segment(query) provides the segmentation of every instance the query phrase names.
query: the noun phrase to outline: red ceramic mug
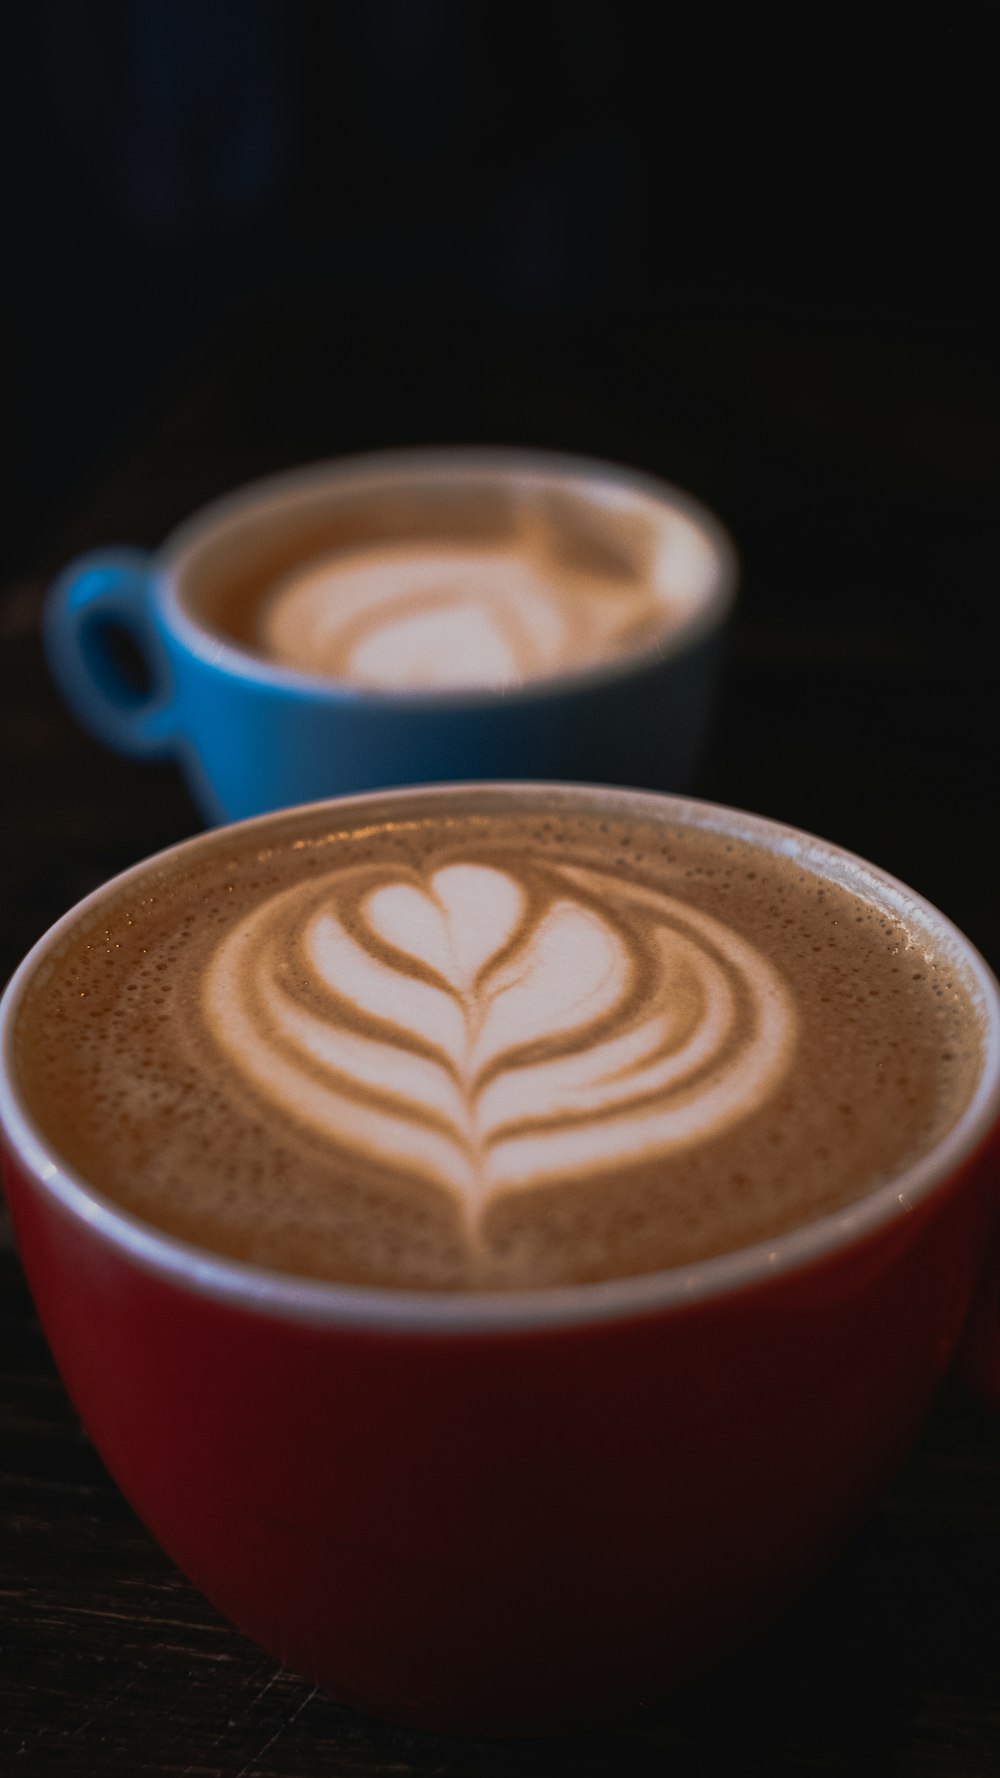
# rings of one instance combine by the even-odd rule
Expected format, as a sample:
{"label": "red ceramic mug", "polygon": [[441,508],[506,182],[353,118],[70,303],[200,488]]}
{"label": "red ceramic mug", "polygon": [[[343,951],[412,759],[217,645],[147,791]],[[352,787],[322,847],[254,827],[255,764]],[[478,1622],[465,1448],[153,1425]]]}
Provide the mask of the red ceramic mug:
{"label": "red ceramic mug", "polygon": [[[511,1732],[631,1708],[704,1665],[777,1609],[841,1542],[900,1460],[958,1348],[968,1379],[1000,1401],[1000,1260],[987,1254],[1000,1226],[1000,998],[990,970],[944,917],[872,867],[810,839],[812,861],[858,875],[867,895],[901,905],[956,954],[974,988],[986,1066],[969,1108],[928,1156],[851,1207],[761,1245],[659,1274],[610,1283],[476,1298],[327,1285],[252,1268],[199,1251],[135,1221],[57,1159],[20,1100],[14,1062],[20,1002],[36,973],[56,966],[59,943],[123,878],[72,910],[34,949],[10,983],[0,1013],[0,1097],[9,1196],[20,1250],[55,1358],[91,1436],[121,1488],[177,1563],[226,1614],[279,1659],[354,1703],[422,1727]],[[790,830],[719,810],[735,835],[780,845]]]}

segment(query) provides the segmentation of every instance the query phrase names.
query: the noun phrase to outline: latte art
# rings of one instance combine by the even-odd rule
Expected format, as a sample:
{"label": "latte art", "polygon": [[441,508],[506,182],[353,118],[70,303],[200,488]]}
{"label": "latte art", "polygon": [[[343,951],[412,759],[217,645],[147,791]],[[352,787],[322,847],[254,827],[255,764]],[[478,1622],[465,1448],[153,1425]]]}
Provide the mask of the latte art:
{"label": "latte art", "polygon": [[451,547],[443,543],[356,550],[308,565],[276,587],[260,613],[259,639],[270,657],[299,670],[393,690],[503,687],[592,663],[641,644],[668,620],[671,606],[641,578],[621,568],[570,573],[524,547]]}
{"label": "latte art", "polygon": [[295,886],[264,903],[221,940],[207,973],[204,1010],[214,1041],[273,1113],[302,1122],[337,1146],[451,1189],[473,1235],[483,1206],[497,1194],[634,1163],[706,1140],[754,1112],[782,1078],[794,1051],[796,1016],[778,973],[754,948],[719,921],[665,894],[571,864],[515,871],[472,860],[443,865],[424,882],[361,870]]}

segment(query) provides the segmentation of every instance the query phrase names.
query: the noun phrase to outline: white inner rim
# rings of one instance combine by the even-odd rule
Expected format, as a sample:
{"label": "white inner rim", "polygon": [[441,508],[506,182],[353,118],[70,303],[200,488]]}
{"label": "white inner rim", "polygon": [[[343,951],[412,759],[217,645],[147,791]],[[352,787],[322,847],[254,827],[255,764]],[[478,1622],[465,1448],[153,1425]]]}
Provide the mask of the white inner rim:
{"label": "white inner rim", "polygon": [[[0,1002],[0,1123],[20,1167],[70,1213],[141,1266],[200,1294],[278,1316],[315,1323],[425,1332],[517,1330],[624,1318],[725,1294],[813,1262],[870,1234],[929,1195],[980,1147],[1000,1115],[1000,988],[984,960],[947,917],[894,878],[829,842],[755,815],[689,799],[599,787],[600,805],[613,814],[682,819],[689,825],[748,839],[787,856],[927,932],[937,948],[950,951],[983,1020],[983,1069],[974,1094],[959,1120],[931,1151],[897,1177],[844,1209],[767,1241],[683,1267],[600,1283],[488,1294],[421,1292],[313,1281],[219,1257],[162,1233],[120,1209],[56,1157],[17,1094],[13,1076],[13,1026],[29,981],[79,920],[93,916],[103,900],[171,858],[227,842],[230,834],[287,822],[287,810],[202,834],[130,868],[75,906],[40,939],[14,974]],[[476,794],[482,803],[520,801],[527,795],[569,806],[593,806],[595,786],[464,784],[339,799],[328,805],[340,820],[351,811],[405,803],[409,808]]]}

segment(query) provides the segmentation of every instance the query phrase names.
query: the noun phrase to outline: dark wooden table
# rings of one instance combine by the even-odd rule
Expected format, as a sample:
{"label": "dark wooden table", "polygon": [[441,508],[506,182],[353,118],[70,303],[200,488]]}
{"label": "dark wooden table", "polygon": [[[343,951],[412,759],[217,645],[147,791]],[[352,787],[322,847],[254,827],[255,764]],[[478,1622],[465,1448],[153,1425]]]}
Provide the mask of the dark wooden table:
{"label": "dark wooden table", "polygon": [[[250,475],[322,454],[423,440],[499,440],[577,449],[640,463],[691,487],[726,517],[744,553],[745,588],[717,736],[699,787],[704,795],[783,817],[869,855],[935,900],[1000,964],[996,774],[998,658],[988,625],[996,582],[998,462],[995,397],[974,354],[952,340],[723,327],[628,330],[615,338],[422,324],[417,342],[404,329],[340,321],[327,342],[327,317],[273,306],[174,367],[133,428],[39,538],[34,562],[0,594],[0,734],[4,804],[0,866],[0,974],[69,904],[128,863],[195,830],[199,821],[172,768],[141,766],[109,756],[79,732],[48,686],[37,631],[42,592],[51,571],[77,549],[115,540],[154,544],[193,505]],[[704,1773],[982,1778],[1000,1772],[1000,1420],[949,1385],[887,1496],[839,1560],[779,1624],[719,1670],[639,1718],[596,1733],[507,1744],[416,1736],[358,1715],[281,1669],[229,1627],[167,1561],[109,1480],[63,1394],[9,1241],[0,1253],[0,1768],[20,1774],[275,1778],[279,1775]]]}

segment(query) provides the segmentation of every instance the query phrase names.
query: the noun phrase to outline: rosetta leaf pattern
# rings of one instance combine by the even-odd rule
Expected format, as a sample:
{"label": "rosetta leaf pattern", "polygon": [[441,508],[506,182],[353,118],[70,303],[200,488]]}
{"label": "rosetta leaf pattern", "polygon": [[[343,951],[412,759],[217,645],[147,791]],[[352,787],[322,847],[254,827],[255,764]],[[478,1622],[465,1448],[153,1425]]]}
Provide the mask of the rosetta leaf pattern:
{"label": "rosetta leaf pattern", "polygon": [[[547,872],[544,895],[513,871],[474,859],[445,864],[420,881],[388,875],[361,896],[349,920],[333,879],[329,895],[285,891],[222,941],[209,972],[208,1012],[214,1037],[243,1076],[276,1110],[327,1137],[335,1146],[452,1190],[472,1227],[491,1196],[580,1173],[611,1172],[711,1136],[771,1092],[784,1071],[794,1038],[794,1017],[778,974],[747,942],[698,910],[661,893],[571,865]],[[289,932],[309,989],[305,994],[288,978]]]}

